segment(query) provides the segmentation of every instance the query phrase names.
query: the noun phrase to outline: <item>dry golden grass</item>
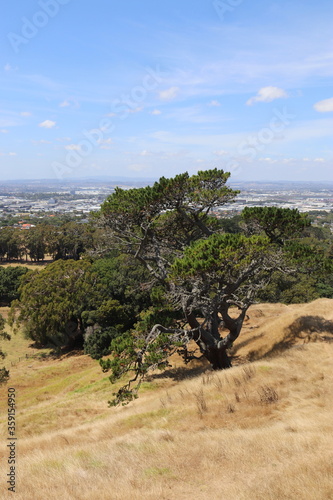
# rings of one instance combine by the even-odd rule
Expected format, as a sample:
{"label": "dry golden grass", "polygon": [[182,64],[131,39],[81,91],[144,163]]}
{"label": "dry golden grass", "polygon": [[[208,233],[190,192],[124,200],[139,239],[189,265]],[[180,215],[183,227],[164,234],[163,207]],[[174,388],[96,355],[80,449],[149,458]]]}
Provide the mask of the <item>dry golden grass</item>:
{"label": "dry golden grass", "polygon": [[333,341],[333,303],[332,299],[320,299],[308,304],[294,304],[289,306],[281,304],[266,304],[255,305],[251,306],[248,312],[250,320],[245,323],[241,335],[234,348],[234,354],[244,360],[252,360],[259,359],[284,350],[288,347],[307,342],[318,341],[327,339]]}
{"label": "dry golden grass", "polygon": [[4,262],[0,263],[0,267],[17,267],[17,266],[30,268],[28,269],[33,270],[40,270],[44,268],[48,263],[52,262],[52,260],[45,260],[45,261],[37,263],[31,261],[23,262]]}
{"label": "dry golden grass", "polygon": [[[97,363],[85,356],[65,357],[59,360],[30,359],[21,361],[12,369],[10,385],[16,387],[18,400],[17,424],[18,428],[17,492],[15,496],[18,500],[71,499],[84,500],[172,499],[289,500],[333,500],[333,438],[332,343],[320,341],[321,332],[314,343],[309,343],[297,332],[305,326],[302,322],[294,331],[298,344],[275,356],[240,365],[224,372],[203,371],[200,375],[195,367],[171,369],[169,378],[154,375],[144,385],[140,398],[126,407],[107,408],[106,401],[112,389]],[[316,303],[300,306],[261,305],[253,308],[247,327],[254,338],[259,328],[249,328],[261,320],[263,329],[269,316],[276,316],[276,330],[270,326],[260,345],[257,338],[240,348],[252,350],[271,346],[268,336],[274,337],[273,347],[297,319],[304,316],[320,316],[329,322],[333,301]],[[0,498],[12,498],[6,491],[5,478],[6,464],[2,459],[0,481]],[[1,429],[5,434],[5,401],[1,398]],[[288,336],[286,345],[293,345]],[[0,449],[5,450],[5,438]]]}

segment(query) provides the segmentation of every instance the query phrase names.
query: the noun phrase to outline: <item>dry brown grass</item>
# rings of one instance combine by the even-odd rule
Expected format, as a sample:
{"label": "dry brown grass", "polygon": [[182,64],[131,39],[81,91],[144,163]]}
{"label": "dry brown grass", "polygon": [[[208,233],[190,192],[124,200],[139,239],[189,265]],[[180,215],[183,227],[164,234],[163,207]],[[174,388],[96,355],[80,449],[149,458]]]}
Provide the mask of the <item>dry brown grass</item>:
{"label": "dry brown grass", "polygon": [[[107,408],[106,401],[112,389],[96,363],[85,356],[66,357],[60,360],[24,360],[14,367],[10,384],[18,389],[18,478],[16,498],[20,500],[68,499],[91,500],[96,498],[122,500],[135,499],[172,499],[289,500],[333,500],[333,440],[332,343],[319,341],[294,346],[278,356],[237,366],[228,371],[215,373],[207,370],[196,376],[193,367],[187,370],[174,369],[174,378],[151,377],[144,385],[140,398],[126,407]],[[313,316],[313,305],[275,308],[282,331],[295,321],[294,315]],[[317,314],[329,320],[328,303],[318,303]],[[0,497],[8,499],[3,472],[0,476]],[[262,315],[255,318],[253,313],[249,322],[266,317],[266,305],[261,305]],[[279,341],[279,333],[270,329],[269,334]],[[269,304],[267,310],[273,315],[275,306]],[[284,314],[293,316],[283,322]],[[6,410],[2,400],[1,415]],[[6,471],[6,464],[1,463],[1,470]],[[270,342],[262,335],[263,344]]]}
{"label": "dry brown grass", "polygon": [[16,266],[22,267],[26,267],[30,269],[31,270],[40,270],[44,268],[47,264],[53,262],[51,261],[53,260],[49,259],[42,262],[36,263],[31,261],[23,262],[13,262],[15,261],[9,262],[2,262],[0,263],[0,267],[18,267]]}
{"label": "dry brown grass", "polygon": [[282,352],[289,347],[313,341],[333,340],[333,299],[319,299],[309,304],[296,304],[287,306],[282,304],[261,304],[251,306],[248,312],[250,319],[244,325],[241,336],[235,345],[234,354],[242,360],[254,360],[269,356],[278,352]]}

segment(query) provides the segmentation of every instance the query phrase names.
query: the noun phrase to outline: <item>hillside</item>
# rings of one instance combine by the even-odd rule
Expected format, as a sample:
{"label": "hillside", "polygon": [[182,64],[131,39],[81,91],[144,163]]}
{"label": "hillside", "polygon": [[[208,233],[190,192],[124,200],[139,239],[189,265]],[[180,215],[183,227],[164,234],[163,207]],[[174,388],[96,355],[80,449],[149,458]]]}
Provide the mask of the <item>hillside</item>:
{"label": "hillside", "polygon": [[[96,362],[85,356],[76,354],[53,360],[47,350],[37,351],[19,333],[3,348],[9,353],[5,362],[11,371],[10,387],[15,387],[17,393],[18,479],[15,497],[19,500],[70,499],[176,499],[287,500],[333,499],[332,469],[333,459],[333,396],[332,392],[333,330],[333,300],[321,299],[309,304],[299,305],[263,304],[252,306],[242,334],[234,348],[235,367],[223,372],[210,372],[197,361],[185,368],[177,359],[167,374],[154,374],[144,384],[139,399],[124,407],[108,409],[107,402],[114,390]],[[5,436],[6,389],[1,388],[1,461],[1,470],[6,471]],[[0,484],[1,498],[7,498],[5,480],[2,472]]]}

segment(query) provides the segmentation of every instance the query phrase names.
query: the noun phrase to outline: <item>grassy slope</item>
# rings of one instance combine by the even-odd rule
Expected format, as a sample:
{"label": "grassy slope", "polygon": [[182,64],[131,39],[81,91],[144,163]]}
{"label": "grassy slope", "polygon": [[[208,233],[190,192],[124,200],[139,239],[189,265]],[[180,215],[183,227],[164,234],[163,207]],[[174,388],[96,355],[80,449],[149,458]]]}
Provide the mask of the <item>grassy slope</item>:
{"label": "grassy slope", "polygon": [[[10,386],[16,387],[18,402],[17,426],[19,439],[17,468],[19,476],[16,498],[29,500],[50,498],[75,499],[189,499],[215,499],[246,500],[333,499],[332,471],[333,445],[332,343],[319,341],[332,335],[332,301],[322,299],[311,304],[299,306],[263,305],[253,307],[236,352],[239,359],[262,357],[251,364],[241,364],[225,372],[213,373],[208,370],[198,375],[197,367],[173,369],[169,378],[153,377],[145,383],[140,398],[126,407],[108,408],[106,404],[112,388],[96,362],[85,356],[71,356],[60,359],[24,358],[25,353],[37,354],[19,334],[4,348],[9,352],[7,363],[11,370]],[[1,435],[5,436],[5,388],[1,388]],[[282,347],[282,343],[294,347],[275,357],[263,357]],[[3,471],[0,477],[0,498],[7,498]],[[1,470],[6,471],[7,465],[1,458]],[[312,320],[318,316],[325,319],[325,323]],[[0,443],[2,452],[5,448],[5,437]],[[306,343],[314,338],[317,343]]]}

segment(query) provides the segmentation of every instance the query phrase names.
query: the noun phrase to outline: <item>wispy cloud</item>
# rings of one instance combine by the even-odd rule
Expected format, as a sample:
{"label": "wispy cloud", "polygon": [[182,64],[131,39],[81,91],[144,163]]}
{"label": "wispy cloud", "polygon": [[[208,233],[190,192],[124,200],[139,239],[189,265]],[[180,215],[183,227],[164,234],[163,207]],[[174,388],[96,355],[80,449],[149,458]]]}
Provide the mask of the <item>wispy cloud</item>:
{"label": "wispy cloud", "polygon": [[221,106],[220,102],[216,100],[212,100],[208,105],[210,107],[217,107]]}
{"label": "wispy cloud", "polygon": [[314,105],[314,109],[317,111],[322,113],[327,112],[333,112],[333,98],[329,98],[318,102]]}
{"label": "wispy cloud", "polygon": [[80,151],[81,149],[80,145],[72,144],[65,146],[66,151],[67,150]]}
{"label": "wispy cloud", "polygon": [[40,127],[49,129],[53,128],[56,124],[57,123],[51,120],[45,120],[45,121],[40,123],[39,126]]}
{"label": "wispy cloud", "polygon": [[59,107],[65,108],[66,107],[73,107],[78,108],[79,106],[79,102],[75,99],[69,98],[71,99],[66,99],[61,102],[60,101]]}
{"label": "wispy cloud", "polygon": [[0,152],[0,156],[17,156],[17,153],[16,152],[12,152],[6,153]]}
{"label": "wispy cloud", "polygon": [[13,67],[8,63],[4,66],[4,71],[7,72],[13,71],[15,68]]}
{"label": "wispy cloud", "polygon": [[175,99],[179,94],[180,90],[179,87],[175,86],[173,86],[165,90],[159,92],[159,96],[161,100],[167,101],[171,101]]}
{"label": "wispy cloud", "polygon": [[259,90],[256,96],[251,97],[246,103],[246,104],[250,106],[256,103],[257,102],[263,102],[268,103],[281,98],[287,98],[288,96],[287,92],[284,90],[280,88],[272,86],[267,86],[269,87],[264,87]]}
{"label": "wispy cloud", "polygon": [[24,111],[19,114],[23,117],[28,117],[32,115],[32,113],[30,112]]}
{"label": "wispy cloud", "polygon": [[39,140],[32,140],[32,143],[37,145],[38,144],[50,144],[53,142],[46,140],[43,139]]}
{"label": "wispy cloud", "polygon": [[100,147],[100,149],[108,150],[111,149],[111,144],[113,144],[113,140],[110,138],[106,138],[108,139],[101,139],[97,141]]}
{"label": "wispy cloud", "polygon": [[152,115],[156,115],[155,116],[161,115],[162,112],[160,110],[156,109],[155,109],[149,113]]}
{"label": "wispy cloud", "polygon": [[206,105],[197,104],[190,106],[182,106],[184,107],[177,106],[173,107],[169,112],[165,112],[163,116],[169,119],[175,120],[182,123],[186,122],[190,124],[196,124],[215,123],[227,120],[227,118],[216,113],[213,113],[209,110],[208,110]]}

